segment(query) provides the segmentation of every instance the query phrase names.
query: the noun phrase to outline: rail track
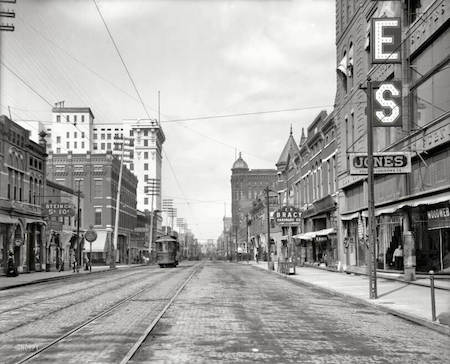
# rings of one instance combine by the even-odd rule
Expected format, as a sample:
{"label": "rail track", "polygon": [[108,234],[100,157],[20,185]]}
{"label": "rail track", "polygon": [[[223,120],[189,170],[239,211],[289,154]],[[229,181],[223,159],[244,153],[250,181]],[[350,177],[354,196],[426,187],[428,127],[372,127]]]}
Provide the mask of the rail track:
{"label": "rail track", "polygon": [[[81,331],[82,329],[104,317],[146,292],[162,282],[156,282],[148,286],[141,289],[116,303],[110,307],[65,333],[26,356],[13,363],[16,364],[20,364],[30,362],[32,362],[34,358],[54,347],[59,343]],[[193,277],[201,268],[201,264],[196,264],[186,279],[183,280],[162,310],[158,314],[145,331],[138,339],[132,347],[126,354],[120,363],[128,363],[141,346],[168,309],[173,303],[177,297]]]}

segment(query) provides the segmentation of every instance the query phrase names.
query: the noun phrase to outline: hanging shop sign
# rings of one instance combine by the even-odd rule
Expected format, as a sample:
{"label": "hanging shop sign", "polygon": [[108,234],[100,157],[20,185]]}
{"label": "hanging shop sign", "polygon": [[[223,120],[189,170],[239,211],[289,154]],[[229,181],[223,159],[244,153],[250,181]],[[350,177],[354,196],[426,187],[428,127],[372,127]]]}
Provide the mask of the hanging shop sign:
{"label": "hanging shop sign", "polygon": [[291,206],[284,206],[275,211],[274,215],[274,219],[275,223],[282,225],[296,224],[300,223],[301,218],[301,214],[299,209],[295,207]]}
{"label": "hanging shop sign", "polygon": [[[374,161],[374,174],[396,174],[411,173],[411,154],[408,152],[386,152],[382,153],[375,153],[373,157]],[[368,157],[366,153],[350,153],[350,175],[367,175],[368,171]]]}
{"label": "hanging shop sign", "polygon": [[402,127],[402,90],[401,81],[395,80],[387,80],[389,81],[371,82],[372,92],[372,120],[374,127]]}
{"label": "hanging shop sign", "polygon": [[371,49],[372,59],[372,63],[401,63],[401,22],[399,17],[388,18],[371,18],[371,44],[374,47]]}
{"label": "hanging shop sign", "polygon": [[428,230],[437,229],[450,228],[450,209],[449,205],[444,207],[430,209],[427,211],[428,225]]}
{"label": "hanging shop sign", "polygon": [[73,204],[71,203],[46,203],[42,205],[43,215],[60,217],[59,216],[65,217],[66,216],[74,216],[75,214],[75,209]]}

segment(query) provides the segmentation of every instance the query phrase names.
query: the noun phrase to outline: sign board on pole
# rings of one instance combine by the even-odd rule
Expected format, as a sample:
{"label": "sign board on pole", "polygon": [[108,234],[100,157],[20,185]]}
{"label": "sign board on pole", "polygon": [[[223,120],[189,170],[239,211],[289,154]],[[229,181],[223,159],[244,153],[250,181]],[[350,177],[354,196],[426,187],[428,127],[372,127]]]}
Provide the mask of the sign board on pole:
{"label": "sign board on pole", "polygon": [[389,81],[373,82],[371,83],[372,91],[372,111],[368,111],[373,113],[373,127],[402,127],[402,90],[401,81],[395,80],[387,80]]}
{"label": "sign board on pole", "polygon": [[85,240],[91,243],[95,241],[97,238],[97,233],[93,230],[90,229],[85,232],[84,237]]}
{"label": "sign board on pole", "polygon": [[400,18],[396,17],[390,18],[371,18],[371,44],[372,64],[377,63],[401,63],[401,23]]}
{"label": "sign board on pole", "polygon": [[[407,152],[386,152],[382,153],[375,153],[373,157],[374,161],[374,174],[396,174],[411,173],[411,154]],[[368,157],[366,153],[350,153],[350,175],[368,175]]]}
{"label": "sign board on pole", "polygon": [[75,214],[75,209],[73,204],[71,203],[45,203],[42,205],[43,215],[61,217],[70,216],[74,216]]}
{"label": "sign board on pole", "polygon": [[275,223],[283,225],[296,224],[300,223],[301,218],[301,214],[299,209],[295,207],[291,206],[283,206],[274,212],[274,219]]}

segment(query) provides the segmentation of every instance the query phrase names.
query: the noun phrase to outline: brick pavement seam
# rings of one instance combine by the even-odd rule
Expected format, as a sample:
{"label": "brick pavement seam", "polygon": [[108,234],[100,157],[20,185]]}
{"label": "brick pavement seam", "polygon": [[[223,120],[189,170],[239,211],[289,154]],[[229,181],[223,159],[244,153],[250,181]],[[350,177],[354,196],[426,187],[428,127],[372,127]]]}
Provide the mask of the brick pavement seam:
{"label": "brick pavement seam", "polygon": [[409,314],[387,307],[382,306],[372,303],[360,298],[347,294],[328,288],[323,287],[309,282],[304,281],[300,279],[295,279],[287,275],[274,271],[275,270],[270,271],[263,268],[259,268],[251,265],[254,269],[258,269],[266,272],[270,274],[275,274],[280,277],[290,281],[294,283],[302,284],[312,288],[321,290],[330,294],[339,296],[346,299],[352,300],[356,302],[379,310],[401,318],[408,321],[421,325],[440,333],[445,335],[450,336],[450,327],[433,322],[425,320],[414,315]]}

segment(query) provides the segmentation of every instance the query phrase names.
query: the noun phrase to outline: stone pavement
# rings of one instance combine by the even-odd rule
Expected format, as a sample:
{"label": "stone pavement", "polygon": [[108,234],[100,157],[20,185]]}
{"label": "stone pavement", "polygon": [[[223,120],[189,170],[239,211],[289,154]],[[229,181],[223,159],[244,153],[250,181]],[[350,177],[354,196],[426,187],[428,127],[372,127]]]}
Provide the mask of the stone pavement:
{"label": "stone pavement", "polygon": [[[90,274],[107,271],[110,269],[109,266],[104,265],[100,266],[92,266],[92,272],[87,271],[81,268],[78,273],[76,272],[74,273],[72,269],[59,272],[58,271],[44,272],[40,272],[26,273],[20,274],[16,277],[8,277],[5,275],[0,275],[0,291],[3,290],[38,283],[62,279],[69,278],[75,276],[85,275]],[[121,264],[116,266],[117,269],[123,269],[135,267],[142,266],[142,264],[138,264],[124,265]]]}
{"label": "stone pavement", "polygon": [[[352,298],[373,306],[384,311],[417,323],[443,333],[450,335],[450,291],[447,287],[449,282],[439,280],[435,285],[442,288],[435,289],[435,293],[437,322],[433,322],[431,318],[431,298],[430,289],[425,282],[418,282],[423,284],[413,284],[395,279],[377,277],[377,283],[378,299],[369,299],[369,285],[367,276],[336,272],[310,267],[296,267],[296,275],[282,275],[288,279],[319,288],[338,295]],[[268,269],[267,262],[257,262],[248,263],[260,269]]]}

